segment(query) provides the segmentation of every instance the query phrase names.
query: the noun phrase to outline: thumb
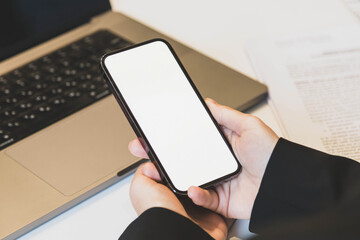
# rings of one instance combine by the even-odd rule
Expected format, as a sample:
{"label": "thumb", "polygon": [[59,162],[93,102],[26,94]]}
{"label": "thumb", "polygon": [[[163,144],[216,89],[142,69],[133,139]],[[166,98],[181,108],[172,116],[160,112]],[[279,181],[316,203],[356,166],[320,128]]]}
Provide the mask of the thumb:
{"label": "thumb", "polygon": [[244,124],[245,126],[244,121],[250,117],[249,115],[233,109],[224,105],[219,104],[217,103],[213,100],[209,98],[208,98],[204,100],[206,101],[206,103],[215,119],[219,124],[239,134],[245,129]]}
{"label": "thumb", "polygon": [[198,187],[193,186],[188,189],[188,196],[193,202],[195,204],[202,207],[206,208],[215,212],[217,211],[219,204],[219,198],[217,193],[213,190],[205,190],[199,187]]}
{"label": "thumb", "polygon": [[160,175],[155,166],[153,163],[148,162],[143,164],[141,170],[142,174],[157,182],[161,182],[161,178]]}

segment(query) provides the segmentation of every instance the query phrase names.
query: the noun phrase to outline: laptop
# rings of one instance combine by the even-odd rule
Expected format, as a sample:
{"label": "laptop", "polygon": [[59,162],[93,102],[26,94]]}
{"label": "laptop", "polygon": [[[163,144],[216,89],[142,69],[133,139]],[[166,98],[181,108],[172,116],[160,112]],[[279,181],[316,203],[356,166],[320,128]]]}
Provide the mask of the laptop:
{"label": "laptop", "polygon": [[244,110],[259,102],[267,96],[267,87],[238,72],[233,70],[166,36],[120,13],[111,11],[110,3],[106,0],[45,0],[6,0],[0,2],[0,28],[2,32],[0,42],[0,239],[13,239],[36,227],[131,173],[143,160],[132,156],[127,149],[128,143],[135,135],[103,79],[99,69],[99,58],[107,52],[154,38],[163,38],[170,42],[202,95],[216,100],[221,103],[240,110]]}

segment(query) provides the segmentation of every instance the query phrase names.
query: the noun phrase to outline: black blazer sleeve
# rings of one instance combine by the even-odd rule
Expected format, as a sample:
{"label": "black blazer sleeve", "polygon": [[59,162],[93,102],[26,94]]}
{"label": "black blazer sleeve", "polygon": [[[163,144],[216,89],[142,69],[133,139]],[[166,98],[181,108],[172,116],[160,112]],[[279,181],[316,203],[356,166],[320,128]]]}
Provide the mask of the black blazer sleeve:
{"label": "black blazer sleeve", "polygon": [[[255,201],[250,222],[250,231],[260,234],[255,239],[279,240],[284,239],[288,240],[297,239],[315,240],[326,239],[360,239],[360,164],[352,160],[323,153],[288,141],[284,139],[280,139],[277,144],[268,163],[257,197]],[[213,239],[203,230],[190,220],[169,210],[160,208],[152,208],[140,215],[124,232],[120,239]]]}
{"label": "black blazer sleeve", "polygon": [[145,239],[168,240],[172,239],[175,240],[194,239],[205,240],[213,240],[213,238],[206,232],[192,221],[185,217],[167,209],[161,208],[151,208],[140,215],[136,220],[131,223],[120,237],[119,240],[141,240]]}
{"label": "black blazer sleeve", "polygon": [[250,224],[250,230],[263,236],[270,236],[263,239],[272,239],[271,235],[276,239],[327,239],[334,239],[335,235],[343,239],[360,239],[360,164],[350,159],[326,154],[288,141],[284,139],[280,139],[277,144],[268,163],[253,209]]}

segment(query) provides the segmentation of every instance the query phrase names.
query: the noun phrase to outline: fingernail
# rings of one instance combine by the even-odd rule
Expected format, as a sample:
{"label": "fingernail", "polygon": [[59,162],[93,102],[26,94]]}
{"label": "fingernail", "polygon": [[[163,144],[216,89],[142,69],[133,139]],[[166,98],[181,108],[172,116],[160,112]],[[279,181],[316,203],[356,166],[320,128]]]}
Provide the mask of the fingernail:
{"label": "fingernail", "polygon": [[144,175],[149,177],[150,175],[150,173],[148,167],[148,163],[145,163],[141,170],[142,170],[143,175]]}
{"label": "fingernail", "polygon": [[187,192],[188,197],[190,198],[194,197],[192,196],[193,194],[191,190],[192,186],[191,188],[190,186]]}
{"label": "fingernail", "polygon": [[214,99],[210,98],[208,98],[206,99],[215,104],[217,103]]}
{"label": "fingernail", "polygon": [[214,100],[210,98],[206,98],[206,102],[207,101],[213,104],[217,104],[218,103]]}

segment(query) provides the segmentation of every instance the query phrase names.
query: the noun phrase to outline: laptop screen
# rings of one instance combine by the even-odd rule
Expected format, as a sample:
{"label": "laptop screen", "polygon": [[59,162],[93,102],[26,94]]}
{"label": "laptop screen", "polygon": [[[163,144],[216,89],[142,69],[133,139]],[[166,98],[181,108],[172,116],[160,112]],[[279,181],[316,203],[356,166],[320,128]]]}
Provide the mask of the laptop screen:
{"label": "laptop screen", "polygon": [[110,5],[109,0],[0,0],[0,61],[1,61],[18,53],[60,34],[89,21],[91,17],[106,11],[110,9]]}

